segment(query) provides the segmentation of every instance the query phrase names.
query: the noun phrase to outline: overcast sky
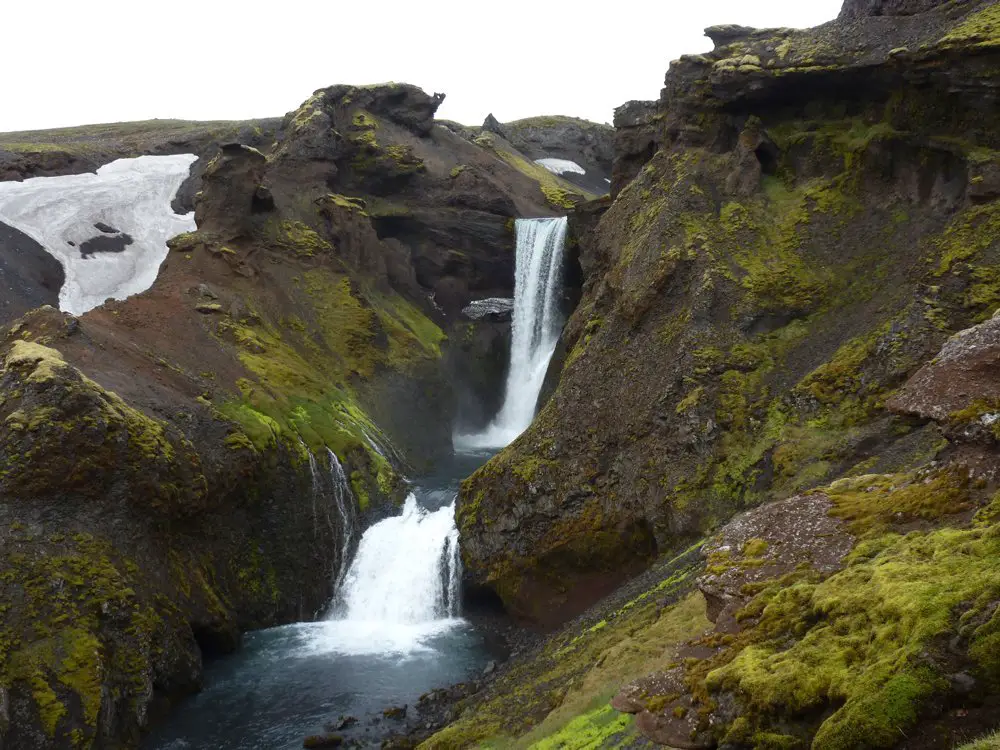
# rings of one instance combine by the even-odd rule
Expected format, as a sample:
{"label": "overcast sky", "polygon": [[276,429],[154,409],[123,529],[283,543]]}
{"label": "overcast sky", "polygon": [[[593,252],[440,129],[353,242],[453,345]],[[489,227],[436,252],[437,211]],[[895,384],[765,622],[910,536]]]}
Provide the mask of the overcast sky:
{"label": "overcast sky", "polygon": [[438,116],[478,125],[490,111],[502,121],[543,114],[563,114],[610,122],[614,107],[631,99],[656,99],[669,61],[685,53],[704,52],[712,47],[701,31],[715,23],[807,27],[833,19],[842,0],[486,0],[281,0],[265,3],[223,0],[171,0],[165,3],[136,0],[0,0],[4,33],[0,48],[0,131],[155,118],[234,119],[280,115],[295,108],[317,88],[337,83],[408,82],[448,94]]}

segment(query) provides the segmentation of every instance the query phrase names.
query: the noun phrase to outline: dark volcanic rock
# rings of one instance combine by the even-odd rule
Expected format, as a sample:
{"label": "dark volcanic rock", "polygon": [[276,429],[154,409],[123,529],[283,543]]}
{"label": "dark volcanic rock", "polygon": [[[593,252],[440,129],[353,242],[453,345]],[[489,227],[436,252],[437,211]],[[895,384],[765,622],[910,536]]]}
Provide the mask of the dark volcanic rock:
{"label": "dark volcanic rock", "polygon": [[38,243],[23,233],[0,222],[0,326],[9,323],[22,315],[31,308],[46,305],[58,306],[59,293],[65,278],[61,264]]}
{"label": "dark volcanic rock", "polygon": [[256,210],[266,159],[264,155],[254,148],[238,144],[226,144],[207,167],[202,176],[205,188],[195,202],[195,218],[198,226],[209,231],[224,240],[229,240],[249,233],[258,218]]}
{"label": "dark volcanic rock", "polygon": [[[951,0],[845,0],[840,16],[844,19],[849,19],[870,16],[907,16],[926,12],[948,3]],[[960,2],[968,2],[968,0],[960,0]]]}
{"label": "dark volcanic rock", "polygon": [[659,108],[657,102],[645,101],[631,101],[616,109],[614,119],[615,130],[614,141],[614,157],[611,180],[611,192],[614,197],[633,179],[658,150],[657,124]]}
{"label": "dark volcanic rock", "polygon": [[134,241],[130,234],[124,233],[115,233],[115,236],[101,235],[97,235],[79,244],[79,250],[83,258],[87,258],[91,257],[96,253],[120,253],[125,251]]}

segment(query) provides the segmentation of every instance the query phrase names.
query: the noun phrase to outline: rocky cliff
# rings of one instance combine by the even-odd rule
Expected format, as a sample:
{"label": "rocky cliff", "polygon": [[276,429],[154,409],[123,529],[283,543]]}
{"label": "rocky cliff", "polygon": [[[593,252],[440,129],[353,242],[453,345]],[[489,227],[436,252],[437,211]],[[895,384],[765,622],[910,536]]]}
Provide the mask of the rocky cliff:
{"label": "rocky cliff", "polygon": [[[400,469],[412,470],[449,451],[455,400],[444,329],[461,325],[458,310],[478,295],[510,295],[513,275],[513,218],[559,212],[584,197],[551,174],[542,185],[522,155],[505,159],[434,124],[439,99],[407,85],[324,88],[277,124],[264,150],[236,141],[224,143],[197,166],[198,194],[191,194],[199,231],[176,238],[151,290],[76,317],[43,306],[0,330],[0,568],[0,744],[10,748],[134,747],[145,728],[171,701],[199,687],[202,655],[232,651],[242,630],[315,617],[329,601],[344,530],[336,506],[331,450],[343,464],[364,524],[390,510],[401,497]],[[33,161],[22,147],[17,176],[90,168],[77,161]],[[40,288],[24,273],[10,281],[22,292],[21,308],[44,302],[60,279]],[[188,150],[192,144],[170,141],[169,148]],[[93,159],[126,154],[113,148]]]}
{"label": "rocky cliff", "polygon": [[[996,136],[1000,12],[993,2],[847,4],[840,20],[808,31],[713,27],[714,52],[672,62],[656,113],[622,111],[621,182],[644,162],[580,245],[585,295],[563,334],[567,351],[556,390],[530,430],[463,484],[458,510],[466,568],[474,584],[492,588],[515,615],[549,628],[560,626],[611,590],[616,594],[555,633],[542,651],[515,663],[428,747],[459,747],[498,736],[546,746],[631,747],[941,747],[996,724],[995,504],[997,457],[993,429],[992,322],[947,342],[953,334],[992,316],[1000,301],[995,281],[1000,243],[1000,143]],[[691,545],[700,547],[702,563],[689,565]]]}

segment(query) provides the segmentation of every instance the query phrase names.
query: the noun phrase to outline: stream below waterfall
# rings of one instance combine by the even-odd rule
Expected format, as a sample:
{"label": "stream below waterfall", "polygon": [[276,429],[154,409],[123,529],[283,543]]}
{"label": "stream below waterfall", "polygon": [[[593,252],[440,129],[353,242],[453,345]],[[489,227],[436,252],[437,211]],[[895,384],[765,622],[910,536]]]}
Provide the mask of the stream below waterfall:
{"label": "stream below waterfall", "polygon": [[485,461],[490,454],[465,454],[443,463],[435,474],[416,481],[402,514],[382,521],[365,532],[326,621],[300,623],[247,634],[242,651],[206,664],[203,691],[180,704],[169,718],[142,746],[148,750],[290,750],[301,747],[305,736],[328,731],[324,725],[337,724],[339,717],[356,717],[358,723],[335,731],[347,741],[356,740],[361,747],[378,746],[386,735],[404,726],[381,715],[386,708],[413,704],[422,693],[477,677],[491,658],[483,636],[458,615],[457,532],[454,527],[453,504],[459,482]]}

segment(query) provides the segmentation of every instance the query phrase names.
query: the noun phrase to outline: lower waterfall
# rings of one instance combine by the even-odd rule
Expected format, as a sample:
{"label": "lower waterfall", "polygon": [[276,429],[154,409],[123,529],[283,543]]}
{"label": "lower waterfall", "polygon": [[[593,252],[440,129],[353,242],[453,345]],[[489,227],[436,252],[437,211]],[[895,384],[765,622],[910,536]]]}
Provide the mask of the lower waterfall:
{"label": "lower waterfall", "polygon": [[[358,538],[360,515],[344,466],[328,453],[329,467],[321,455],[312,461],[317,523],[343,525],[343,534],[334,537],[329,560],[351,560],[338,576],[335,598],[325,619],[247,633],[242,651],[206,665],[205,686],[141,744],[147,750],[295,750],[302,747],[304,736],[326,732],[332,722],[346,746],[377,747],[388,733],[401,726],[382,717],[387,708],[414,704],[426,691],[477,678],[493,655],[471,624],[461,618],[460,585],[462,575],[454,503],[460,480],[474,471],[485,458],[478,456],[457,456],[433,474],[416,480],[400,512],[371,526]],[[357,722],[342,726],[341,717],[354,717]]]}
{"label": "lower waterfall", "polygon": [[454,504],[432,511],[424,510],[412,493],[406,500],[402,515],[388,518],[367,530],[343,582],[340,608],[331,619],[386,625],[418,625],[457,617],[460,611],[459,592],[458,532],[454,520]]}
{"label": "lower waterfall", "polygon": [[518,219],[516,223],[517,239],[515,285],[510,363],[502,408],[490,425],[480,434],[455,436],[455,445],[458,450],[477,450],[502,448],[515,440],[532,423],[549,364],[557,346],[563,322],[559,301],[562,291],[562,257],[569,220],[564,218]]}

